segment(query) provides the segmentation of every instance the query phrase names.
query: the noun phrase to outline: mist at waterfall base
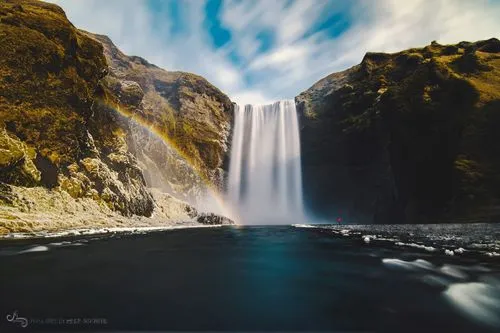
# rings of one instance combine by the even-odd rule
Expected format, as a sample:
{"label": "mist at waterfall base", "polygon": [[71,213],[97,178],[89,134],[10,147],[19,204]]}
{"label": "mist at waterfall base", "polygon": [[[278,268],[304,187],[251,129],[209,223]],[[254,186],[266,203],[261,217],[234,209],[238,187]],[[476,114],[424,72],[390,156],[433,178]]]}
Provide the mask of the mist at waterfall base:
{"label": "mist at waterfall base", "polygon": [[113,109],[118,117],[122,117],[128,121],[131,134],[129,143],[136,155],[136,157],[146,183],[149,188],[157,190],[156,193],[163,193],[185,202],[193,206],[200,212],[214,213],[225,216],[231,216],[232,214],[216,189],[208,182],[204,178],[190,160],[188,156],[184,155],[177,147],[160,135],[149,126],[138,122],[132,117],[128,118]]}
{"label": "mist at waterfall base", "polygon": [[300,143],[298,119],[294,100],[284,100],[266,105],[249,105],[235,107],[228,182],[227,187],[227,200],[236,212],[238,221],[245,224],[285,224],[300,223],[304,218],[302,191]]}

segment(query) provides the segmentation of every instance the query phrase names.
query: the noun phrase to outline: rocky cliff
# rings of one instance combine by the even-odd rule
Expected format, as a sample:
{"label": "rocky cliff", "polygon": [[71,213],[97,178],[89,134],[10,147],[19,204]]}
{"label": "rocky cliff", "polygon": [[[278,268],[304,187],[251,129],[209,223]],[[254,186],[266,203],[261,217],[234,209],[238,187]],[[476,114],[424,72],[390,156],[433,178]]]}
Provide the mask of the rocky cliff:
{"label": "rocky cliff", "polygon": [[[232,105],[228,98],[204,79],[193,74],[165,71],[140,58],[124,56],[105,36],[97,36],[78,30],[69,21],[60,7],[39,1],[21,0],[0,2],[0,227],[3,231],[43,229],[44,225],[36,217],[48,212],[75,214],[81,211],[95,214],[95,221],[104,215],[172,217],[158,206],[171,198],[153,193],[148,185],[157,185],[148,172],[148,163],[161,170],[163,189],[171,191],[173,195],[182,198],[189,192],[194,195],[201,182],[219,182],[222,177],[221,168],[227,147],[227,139]],[[189,207],[179,218],[193,218]],[[83,218],[78,226],[85,226],[87,222]],[[58,228],[56,223],[49,228]]]}
{"label": "rocky cliff", "polygon": [[[216,183],[221,181],[222,165],[227,151],[229,130],[231,125],[231,112],[233,107],[229,98],[218,89],[203,78],[194,74],[182,72],[169,72],[149,63],[144,59],[134,56],[126,56],[105,36],[88,34],[104,45],[104,53],[109,65],[110,73],[105,79],[105,84],[120,105],[124,105],[141,123],[148,125],[162,137],[166,139],[185,155],[204,177]],[[155,161],[160,156],[154,156]]]}
{"label": "rocky cliff", "polygon": [[456,45],[440,45],[435,42],[423,48],[407,50],[393,54],[367,53],[361,64],[342,72],[333,74],[321,80],[295,98],[301,117],[301,132],[305,197],[310,210],[320,216],[329,218],[341,216],[350,221],[383,223],[426,222],[463,218],[469,220],[494,220],[500,216],[500,72],[500,42],[497,38],[473,43],[463,42]]}

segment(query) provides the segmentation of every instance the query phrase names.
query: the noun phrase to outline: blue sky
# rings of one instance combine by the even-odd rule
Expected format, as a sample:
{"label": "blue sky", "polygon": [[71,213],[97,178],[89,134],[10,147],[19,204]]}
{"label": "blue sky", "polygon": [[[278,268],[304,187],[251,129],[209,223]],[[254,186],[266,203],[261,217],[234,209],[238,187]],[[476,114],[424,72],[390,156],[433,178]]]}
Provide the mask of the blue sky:
{"label": "blue sky", "polygon": [[125,54],[141,56],[165,69],[187,71],[202,75],[228,95],[234,101],[240,103],[263,103],[294,97],[328,74],[345,69],[360,62],[366,51],[379,51],[392,52],[411,47],[428,45],[432,40],[444,43],[500,37],[500,1],[494,0],[254,0],[52,0],[65,10],[69,19],[78,27],[96,33],[108,35]]}

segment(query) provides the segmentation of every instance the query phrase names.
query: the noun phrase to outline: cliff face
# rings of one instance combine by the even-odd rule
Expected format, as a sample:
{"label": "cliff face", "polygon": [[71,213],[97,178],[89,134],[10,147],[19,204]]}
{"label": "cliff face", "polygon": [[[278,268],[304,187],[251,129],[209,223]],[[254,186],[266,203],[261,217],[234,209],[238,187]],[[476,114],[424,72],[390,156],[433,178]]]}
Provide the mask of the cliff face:
{"label": "cliff face", "polygon": [[500,41],[492,39],[473,43],[463,42],[456,45],[440,45],[434,42],[425,48],[408,50],[394,54],[368,53],[360,64],[346,71],[330,75],[296,97],[301,119],[301,134],[303,157],[304,189],[310,210],[324,217],[343,216],[351,221],[384,223],[425,222],[460,218],[473,219],[488,219],[500,216],[500,143]]}
{"label": "cliff face", "polygon": [[[108,104],[122,106],[122,112],[151,130],[147,131],[138,126],[133,128],[134,152],[144,167],[146,179],[149,184],[191,199],[200,192],[200,183],[207,181],[221,187],[224,173],[222,168],[228,147],[228,139],[231,121],[232,104],[228,97],[202,77],[188,73],[166,71],[138,57],[125,55],[105,36],[87,34],[104,45],[104,51],[109,67],[109,75],[103,80],[106,90],[106,97]],[[165,139],[170,145],[165,145],[160,138]],[[149,131],[156,133],[153,137]]]}
{"label": "cliff face", "polygon": [[[43,186],[47,188],[64,190],[76,198],[90,197],[114,210],[118,210],[124,214],[150,215],[153,208],[152,196],[146,191],[142,176],[118,131],[108,131],[97,125],[99,115],[94,114],[92,108],[100,82],[107,72],[106,60],[103,54],[102,46],[73,27],[59,7],[36,1],[5,1],[0,6],[0,66],[2,73],[0,80],[0,111],[2,144],[0,181],[19,186]],[[116,154],[111,156],[111,151],[105,149],[104,142],[114,142]],[[111,121],[109,127],[119,128],[118,123]],[[96,141],[93,137],[101,137],[105,139]],[[124,160],[122,164],[115,162],[120,159]]]}
{"label": "cliff face", "polygon": [[[228,98],[202,78],[191,74],[164,71],[140,58],[124,56],[106,37],[93,35],[76,29],[58,6],[38,1],[7,1],[0,2],[0,185],[0,217],[4,230],[14,230],[21,213],[57,211],[54,207],[60,207],[62,212],[93,211],[110,214],[171,217],[172,213],[164,212],[157,209],[161,202],[171,201],[167,195],[153,195],[149,187],[155,181],[145,178],[147,167],[144,161],[149,161],[161,170],[179,197],[199,183],[201,178],[205,180],[219,180],[225,152],[231,104]],[[164,146],[161,136],[169,138],[179,151]],[[155,124],[154,130],[159,135],[153,135],[141,125]],[[22,220],[18,224],[30,229],[29,222]],[[192,218],[190,208],[186,208],[185,217]],[[165,206],[185,207],[174,202]],[[194,168],[187,164],[184,157],[190,160]]]}

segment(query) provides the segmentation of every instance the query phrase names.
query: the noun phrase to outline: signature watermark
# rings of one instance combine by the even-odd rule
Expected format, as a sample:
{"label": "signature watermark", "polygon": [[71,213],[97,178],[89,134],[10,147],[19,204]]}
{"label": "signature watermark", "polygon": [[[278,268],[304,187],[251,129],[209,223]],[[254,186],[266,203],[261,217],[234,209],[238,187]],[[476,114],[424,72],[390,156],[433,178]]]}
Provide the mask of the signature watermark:
{"label": "signature watermark", "polygon": [[6,320],[14,325],[18,325],[24,329],[30,325],[64,325],[68,326],[81,325],[87,326],[92,325],[107,325],[109,321],[105,318],[79,317],[53,317],[43,318],[23,317],[19,315],[17,310],[10,314],[6,314]]}
{"label": "signature watermark", "polygon": [[6,317],[7,321],[17,324],[24,328],[28,326],[28,320],[27,318],[18,316],[18,315],[17,311],[14,311],[13,314],[7,314]]}

